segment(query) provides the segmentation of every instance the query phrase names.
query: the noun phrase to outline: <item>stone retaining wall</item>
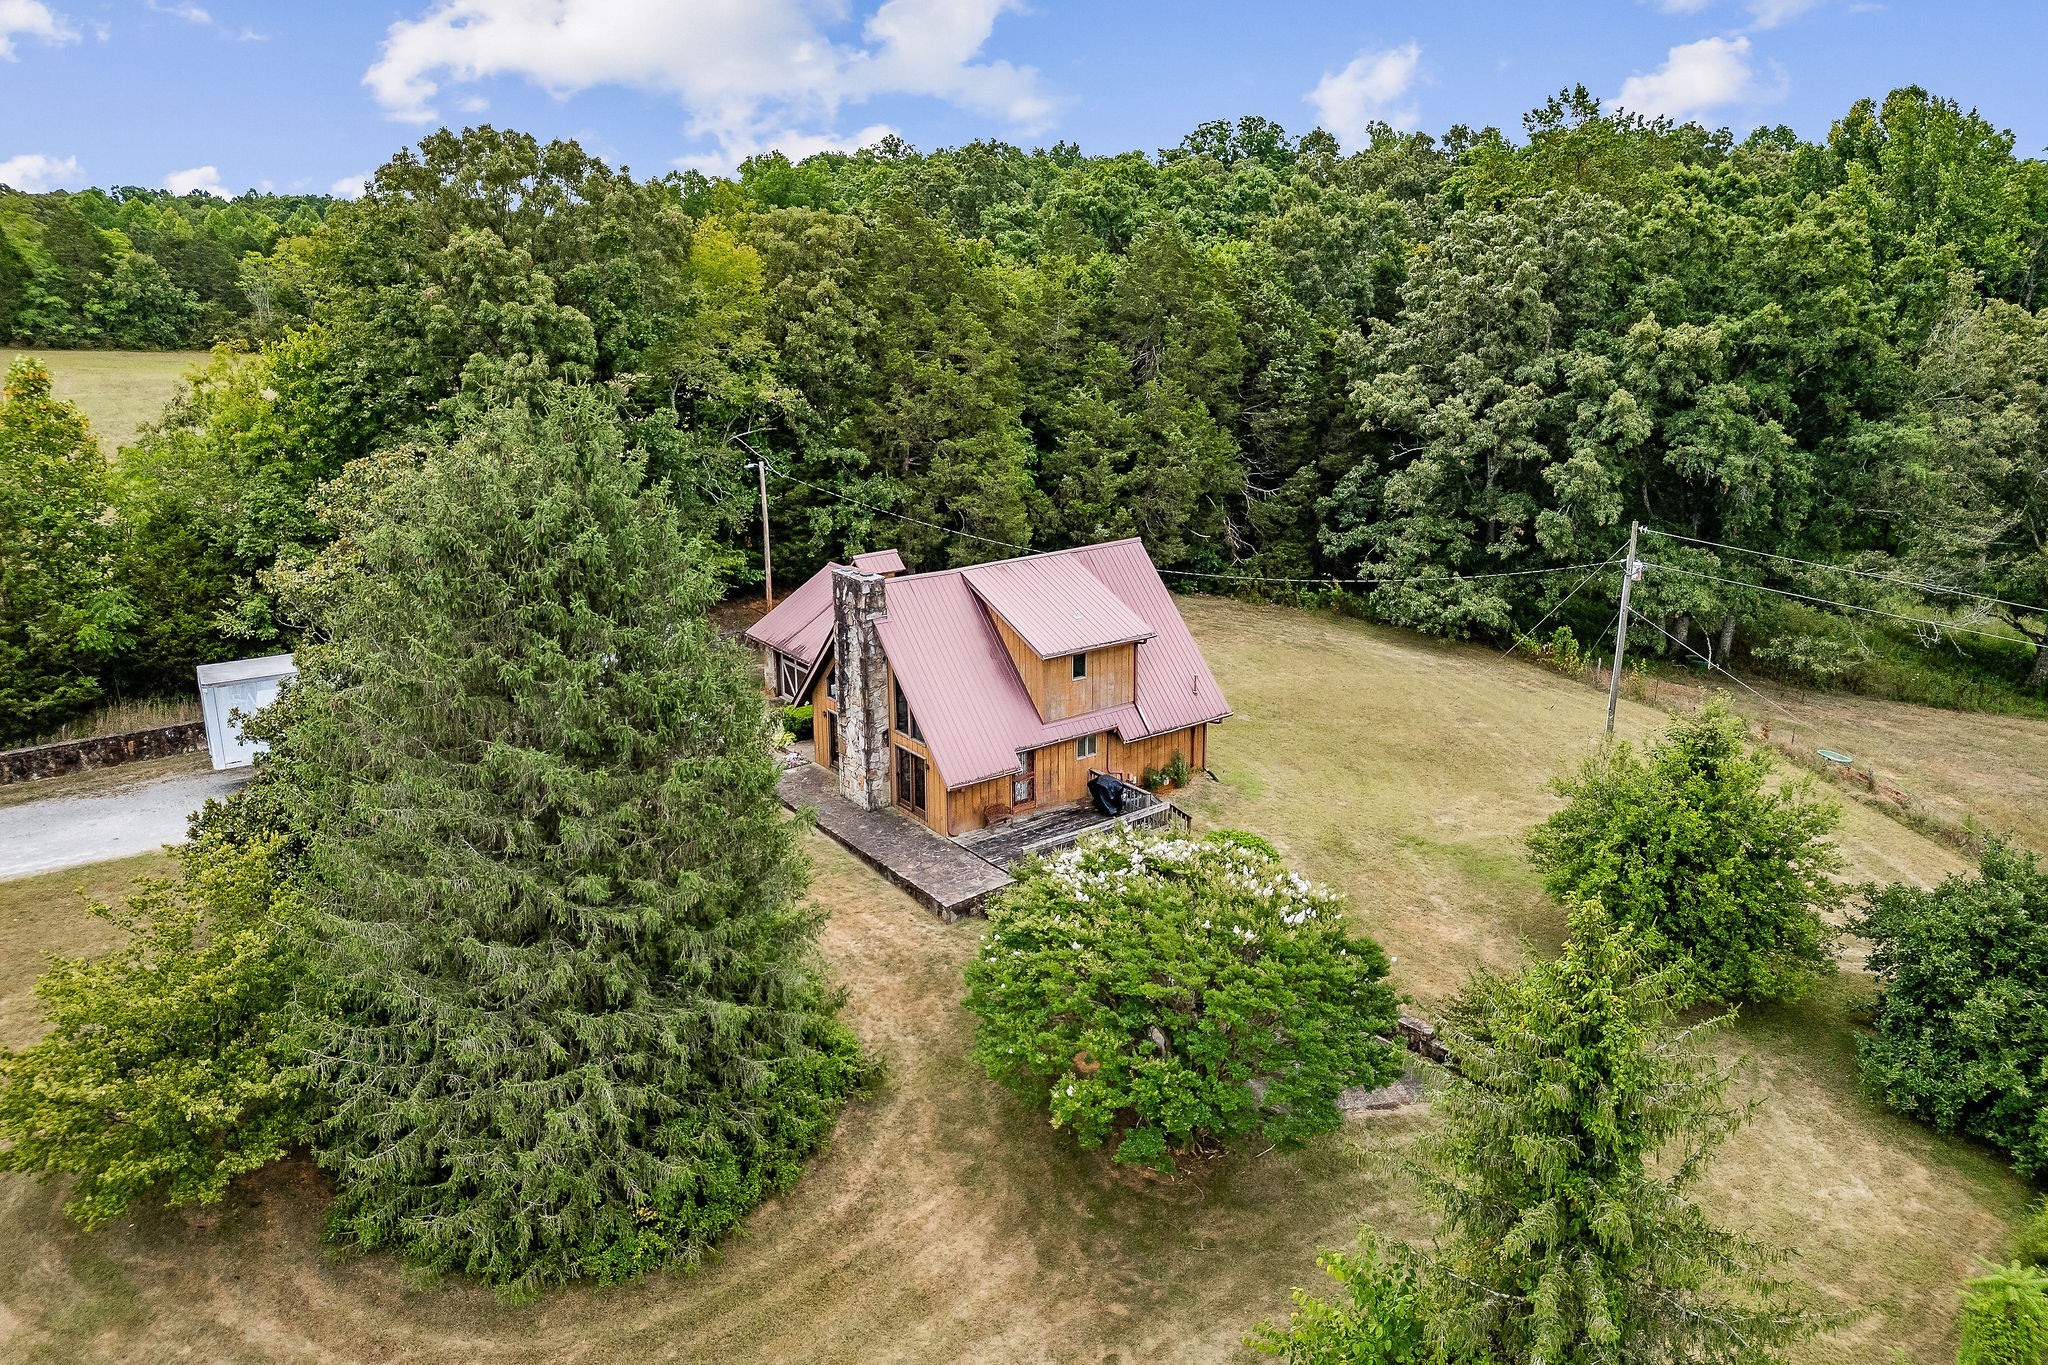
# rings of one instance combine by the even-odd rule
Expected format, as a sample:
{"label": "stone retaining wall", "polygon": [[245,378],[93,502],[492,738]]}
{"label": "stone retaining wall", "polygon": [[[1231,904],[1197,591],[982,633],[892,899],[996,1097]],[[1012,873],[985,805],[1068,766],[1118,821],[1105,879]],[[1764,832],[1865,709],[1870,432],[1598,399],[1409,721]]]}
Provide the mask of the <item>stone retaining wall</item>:
{"label": "stone retaining wall", "polygon": [[158,728],[0,752],[0,784],[37,780],[139,760],[171,756],[204,749],[207,741],[204,721],[194,721]]}

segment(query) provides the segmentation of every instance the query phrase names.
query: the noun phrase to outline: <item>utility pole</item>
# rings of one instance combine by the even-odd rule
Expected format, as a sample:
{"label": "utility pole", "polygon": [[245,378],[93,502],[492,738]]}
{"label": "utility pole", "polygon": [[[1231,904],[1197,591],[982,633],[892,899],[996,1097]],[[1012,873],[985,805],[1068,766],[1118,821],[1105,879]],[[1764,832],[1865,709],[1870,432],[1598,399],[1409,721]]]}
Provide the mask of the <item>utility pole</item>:
{"label": "utility pole", "polygon": [[1607,703],[1606,722],[1606,733],[1610,738],[1613,734],[1625,651],[1632,584],[1639,572],[1637,553],[1639,523],[1632,521],[1620,592],[1616,639]]}
{"label": "utility pole", "polygon": [[767,606],[773,609],[774,601],[772,578],[772,560],[767,495],[765,459],[758,459],[754,463],[759,479],[763,549],[764,591]]}

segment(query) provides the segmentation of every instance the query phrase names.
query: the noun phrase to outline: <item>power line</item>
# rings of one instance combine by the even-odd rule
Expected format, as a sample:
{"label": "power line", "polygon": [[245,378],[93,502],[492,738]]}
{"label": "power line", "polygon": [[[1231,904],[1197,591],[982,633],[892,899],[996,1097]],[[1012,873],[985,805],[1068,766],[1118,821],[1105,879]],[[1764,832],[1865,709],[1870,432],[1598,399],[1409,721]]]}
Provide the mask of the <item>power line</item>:
{"label": "power line", "polygon": [[861,501],[834,490],[817,485],[770,465],[763,458],[762,465],[778,477],[811,489],[822,494],[878,514],[952,535],[1027,554],[1032,552],[1026,547],[926,521],[897,511]]}
{"label": "power line", "polygon": [[1932,583],[1902,578],[1898,576],[1816,561],[1644,527],[1647,534],[1701,546],[1727,550],[1772,560],[1861,577],[1908,588],[1932,595],[1944,595],[1974,600],[2036,614],[2048,615],[2048,608]]}
{"label": "power line", "polygon": [[1976,635],[1989,639],[2011,642],[2013,637],[1957,624],[1931,620],[1835,600],[1789,590],[1733,580],[1668,564],[1644,561],[1647,565],[1669,572],[1728,586],[1776,594],[1818,605],[1836,607],[1912,624],[1933,630]]}
{"label": "power line", "polygon": [[1466,582],[1567,573],[1585,569],[1597,571],[1614,562],[1610,560],[1597,563],[1590,562],[1536,569],[1471,573],[1420,575],[1404,577],[1330,577],[1278,578],[1230,575],[1175,569],[1159,569],[1160,574],[1234,582],[1291,585],[1366,584],[1385,586],[1425,583],[1447,586]]}
{"label": "power line", "polygon": [[1613,565],[1621,556],[1622,551],[1618,550],[1608,559],[1595,567],[1558,602],[1549,609],[1526,634],[1516,636],[1502,657],[1506,658],[1513,653],[1525,639],[1535,638],[1549,619],[1571,601],[1582,588],[1603,570]]}
{"label": "power line", "polygon": [[[1384,586],[1423,583],[1449,585],[1463,582],[1548,575],[1588,569],[1596,571],[1612,563],[1612,558],[1601,563],[1583,563],[1546,568],[1447,575],[1439,574],[1398,577],[1271,577],[1221,574],[1177,569],[1158,569],[1162,575],[1246,584],[1303,585],[1371,584]],[[1034,553],[1032,548],[945,526],[860,500],[792,475],[762,460],[763,467],[776,476],[842,502],[907,523],[1024,554]]]}
{"label": "power line", "polygon": [[1678,638],[1660,624],[1637,610],[1631,609],[1630,613],[1635,619],[1656,630],[1675,645],[1699,659],[1710,668],[1725,675],[1752,695],[1777,710],[1794,724],[1804,724],[1800,717],[1755,688],[1707,655],[1702,654],[1687,642]]}

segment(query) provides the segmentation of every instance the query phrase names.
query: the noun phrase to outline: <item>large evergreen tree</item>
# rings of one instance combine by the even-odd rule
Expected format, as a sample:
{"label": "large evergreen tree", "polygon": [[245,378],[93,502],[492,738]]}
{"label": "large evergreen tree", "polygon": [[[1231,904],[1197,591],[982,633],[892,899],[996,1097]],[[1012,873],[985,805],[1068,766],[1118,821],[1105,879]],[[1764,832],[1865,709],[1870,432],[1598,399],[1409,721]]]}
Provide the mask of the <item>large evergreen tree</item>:
{"label": "large evergreen tree", "polygon": [[1723,1099],[1730,1075],[1698,1046],[1724,1019],[1673,1030],[1675,969],[1647,970],[1637,934],[1590,904],[1574,909],[1565,950],[1513,977],[1480,976],[1449,1009],[1442,1033],[1456,1072],[1437,1100],[1443,1123],[1424,1170],[1426,1192],[1445,1220],[1432,1278],[1445,1297],[1437,1327],[1456,1341],[1512,1362],[1763,1362],[1811,1327],[1811,1319],[1789,1308],[1764,1251],[1714,1226],[1685,1195],[1714,1149],[1742,1116]]}
{"label": "large evergreen tree", "polygon": [[717,636],[702,614],[715,585],[600,395],[571,392],[535,414],[522,404],[485,415],[458,441],[398,470],[301,589],[313,634],[281,760],[302,829],[319,993],[302,1011],[309,1068],[328,1101],[316,1148],[339,1182],[333,1231],[364,1246],[394,1246],[420,1266],[466,1271],[515,1292],[582,1275],[609,1279],[694,1255],[760,1199],[791,1182],[859,1075],[859,1055],[820,976],[796,828],[780,808],[757,677],[738,646]]}

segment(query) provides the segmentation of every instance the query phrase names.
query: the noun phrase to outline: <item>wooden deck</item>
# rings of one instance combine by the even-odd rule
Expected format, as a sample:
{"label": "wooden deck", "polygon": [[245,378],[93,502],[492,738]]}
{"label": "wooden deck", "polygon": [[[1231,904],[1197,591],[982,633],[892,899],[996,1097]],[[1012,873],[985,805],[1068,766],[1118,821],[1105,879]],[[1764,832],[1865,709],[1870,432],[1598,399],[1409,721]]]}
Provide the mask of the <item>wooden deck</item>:
{"label": "wooden deck", "polygon": [[791,809],[816,808],[818,828],[922,904],[949,921],[975,912],[988,896],[1012,884],[1012,878],[999,867],[895,810],[865,811],[840,796],[831,773],[807,761],[786,770],[779,782],[779,796]]}

